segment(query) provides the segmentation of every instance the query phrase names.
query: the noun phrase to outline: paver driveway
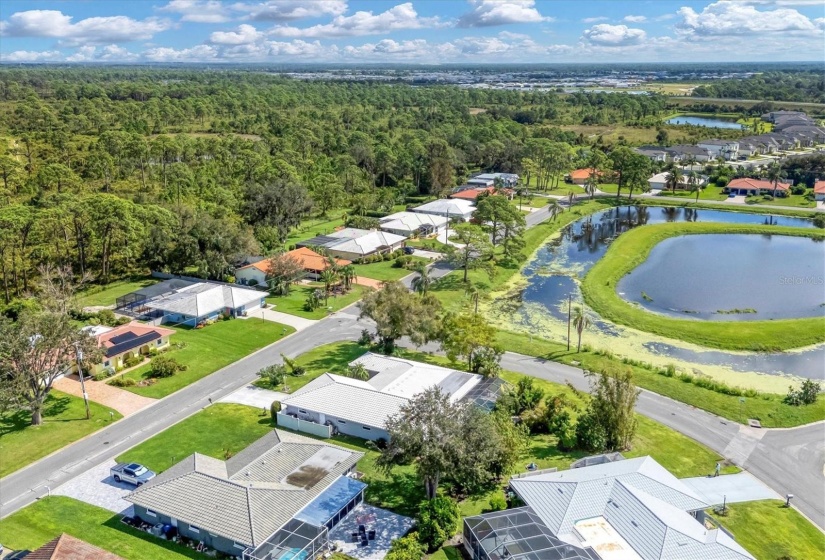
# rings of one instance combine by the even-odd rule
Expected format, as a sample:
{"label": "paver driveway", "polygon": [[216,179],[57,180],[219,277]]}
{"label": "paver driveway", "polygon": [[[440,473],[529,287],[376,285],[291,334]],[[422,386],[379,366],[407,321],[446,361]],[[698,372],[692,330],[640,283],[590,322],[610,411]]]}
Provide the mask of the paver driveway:
{"label": "paver driveway", "polygon": [[117,464],[114,460],[110,460],[91,468],[82,474],[64,484],[56,489],[52,490],[52,495],[60,495],[69,497],[118,513],[131,516],[133,512],[131,503],[122,499],[136,488],[128,483],[118,483],[113,480],[110,474],[110,469]]}
{"label": "paver driveway", "polygon": [[[90,400],[111,408],[117,411],[124,416],[128,416],[158,401],[157,400],[139,395],[101,382],[86,379],[85,384],[87,393]],[[83,397],[81,385],[77,376],[72,375],[61,378],[54,383],[54,388],[74,396]]]}

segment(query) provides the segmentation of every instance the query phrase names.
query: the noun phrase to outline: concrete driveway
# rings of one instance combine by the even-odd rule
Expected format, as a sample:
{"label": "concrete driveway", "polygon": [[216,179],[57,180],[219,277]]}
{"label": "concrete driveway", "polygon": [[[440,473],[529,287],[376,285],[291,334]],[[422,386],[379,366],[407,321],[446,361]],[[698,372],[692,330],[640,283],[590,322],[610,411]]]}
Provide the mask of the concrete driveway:
{"label": "concrete driveway", "polygon": [[271,403],[276,400],[280,401],[289,396],[285,393],[264,389],[251,384],[237,390],[221,399],[217,402],[228,403],[234,403],[252,406],[258,408],[265,408],[268,414]]}
{"label": "concrete driveway", "polygon": [[70,497],[114,512],[129,516],[133,516],[132,504],[122,499],[136,488],[130,484],[114,482],[110,474],[110,469],[117,464],[114,460],[110,460],[93,467],[54,490],[51,491],[52,495],[58,495]]}
{"label": "concrete driveway", "polygon": [[722,475],[715,477],[700,477],[681,479],[681,482],[688,486],[706,502],[712,505],[722,504],[723,502],[732,503],[753,501],[769,499],[781,499],[781,497],[748,472],[742,472],[736,474]]}
{"label": "concrete driveway", "polygon": [[239,319],[254,320],[264,320],[284,324],[292,327],[299,331],[306,329],[317,322],[317,321],[277,311],[268,307],[267,309],[260,309],[253,311],[246,317],[239,317]]}

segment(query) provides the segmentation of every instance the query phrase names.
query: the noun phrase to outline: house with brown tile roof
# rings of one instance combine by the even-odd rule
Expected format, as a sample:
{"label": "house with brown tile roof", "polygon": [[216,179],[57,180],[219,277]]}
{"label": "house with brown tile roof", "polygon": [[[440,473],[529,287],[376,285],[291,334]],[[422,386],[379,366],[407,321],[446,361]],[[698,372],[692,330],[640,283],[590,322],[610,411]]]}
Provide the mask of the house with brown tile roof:
{"label": "house with brown tile roof", "polygon": [[[583,168],[571,171],[565,178],[567,182],[579,185],[584,185],[587,181],[591,174],[592,170],[588,168]],[[599,171],[597,175],[600,179],[603,175],[603,173]]]}
{"label": "house with brown tile roof", "polygon": [[724,192],[742,195],[749,195],[768,194],[773,195],[775,190],[777,196],[783,197],[788,195],[791,185],[779,182],[776,186],[770,181],[761,179],[741,178],[732,180],[724,189]]}
{"label": "house with brown tile roof", "polygon": [[[293,258],[299,262],[303,268],[307,277],[317,279],[323,271],[331,266],[328,258],[307,247],[300,247],[284,254]],[[249,264],[237,269],[235,273],[236,281],[245,285],[265,285],[268,272],[275,257]],[[335,258],[336,266],[342,267],[351,264],[350,260]]]}
{"label": "house with brown tile roof", "polygon": [[820,201],[825,201],[825,180],[816,180],[814,187],[814,192],[815,200]]}
{"label": "house with brown tile roof", "polygon": [[123,558],[98,547],[64,533],[35,550],[29,553],[25,558],[28,560],[123,560]]}

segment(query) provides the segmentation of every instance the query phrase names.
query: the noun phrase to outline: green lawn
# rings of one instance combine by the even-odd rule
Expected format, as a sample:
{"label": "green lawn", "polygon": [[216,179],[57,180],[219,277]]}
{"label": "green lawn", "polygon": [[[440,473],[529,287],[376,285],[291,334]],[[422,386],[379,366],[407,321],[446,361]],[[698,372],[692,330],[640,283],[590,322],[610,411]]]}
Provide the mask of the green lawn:
{"label": "green lawn", "polygon": [[[398,280],[412,273],[414,271],[403,268],[393,267],[395,260],[364,264],[355,264],[356,273],[358,277],[363,277],[381,281],[391,281]],[[413,257],[414,261],[423,263],[430,262],[425,258]]]}
{"label": "green lawn", "polygon": [[[728,195],[723,192],[723,188],[719,187],[714,184],[710,184],[700,191],[699,200],[718,201],[722,201],[727,199]],[[696,200],[696,194],[686,190],[678,190],[674,192],[663,190],[659,196],[668,197],[675,197],[684,198],[688,200]]]}
{"label": "green lawn", "polygon": [[169,560],[204,559],[203,555],[192,550],[158,538],[120,523],[121,516],[110,511],[68,497],[54,496],[36,502],[0,521],[0,535],[7,550],[34,550],[64,532],[130,560]]}
{"label": "green lawn", "polygon": [[[177,360],[188,367],[186,371],[178,372],[174,376],[158,380],[152,385],[141,387],[126,387],[127,390],[152,398],[162,398],[236,361],[253,352],[278,340],[295,331],[291,327],[272,322],[256,320],[252,318],[220,321],[200,329],[176,327],[177,333],[171,337],[172,349],[165,354]],[[138,381],[147,379],[151,365],[147,364],[123,375]],[[174,348],[178,344],[184,344],[183,348]]]}
{"label": "green lawn", "polygon": [[117,462],[138,462],[157,472],[161,472],[195,452],[223,460],[227,459],[267,433],[274,427],[268,409],[264,415],[260,409],[238,404],[220,403],[208,407],[133,448],[116,458]]}
{"label": "green lawn", "polygon": [[713,348],[753,351],[780,351],[819,343],[825,340],[825,317],[785,320],[725,322],[676,319],[653,313],[632,304],[621,298],[615,290],[621,278],[643,263],[655,245],[670,237],[695,234],[762,234],[800,236],[825,239],[825,232],[791,227],[733,224],[693,223],[670,223],[640,227],[627,232],[614,241],[604,256],[592,267],[581,284],[582,293],[587,304],[603,318],[623,325],[675,339]]}
{"label": "green lawn", "polygon": [[327,216],[304,220],[301,225],[290,232],[285,242],[287,247],[296,243],[315,237],[315,236],[328,234],[334,232],[336,229],[344,226],[344,219],[341,217],[347,212],[343,208],[329,211]]}
{"label": "green lawn", "polygon": [[[90,402],[91,420],[86,420],[83,399],[52,390],[46,398],[43,417],[44,423],[39,426],[30,426],[31,416],[25,410],[0,415],[0,478],[36,461],[41,458],[108,425],[122,417],[119,413],[94,402]],[[110,411],[114,413],[110,418]]]}
{"label": "green lawn", "polygon": [[78,303],[81,307],[102,306],[114,305],[116,302],[116,298],[157,283],[159,279],[146,276],[115,281],[105,285],[96,285],[89,288],[78,294]]}
{"label": "green lawn", "polygon": [[622,358],[585,351],[577,353],[574,348],[567,352],[565,344],[500,330],[497,339],[508,350],[527,355],[536,356],[571,365],[579,364],[582,368],[594,371],[602,371],[613,366],[630,367],[638,386],[736,422],[744,423],[747,418],[756,418],[766,427],[793,427],[825,419],[825,399],[819,399],[816,404],[805,406],[790,406],[783,402],[784,394],[760,394],[755,397],[747,397],[744,404],[740,403],[738,395],[725,394],[671,377],[659,374],[660,368],[644,365],[622,363]]}
{"label": "green lawn", "polygon": [[767,500],[733,504],[728,506],[729,511],[725,517],[709,512],[716,520],[733,534],[737,542],[752,554],[759,560],[798,559],[809,559],[822,558],[825,550],[825,535],[816,527],[794,509],[784,507],[784,502],[780,500]]}
{"label": "green lawn", "polygon": [[746,203],[753,205],[761,205],[782,206],[804,208],[816,208],[816,202],[806,198],[806,195],[798,195],[790,194],[785,197],[777,197],[771,200],[767,200],[762,196],[755,196],[746,198]]}
{"label": "green lawn", "polygon": [[309,284],[299,284],[292,287],[288,296],[270,296],[266,298],[267,303],[274,305],[276,311],[290,314],[309,319],[318,320],[351,304],[361,299],[367,289],[363,286],[355,285],[346,295],[330,296],[327,303],[320,308],[313,311],[304,310],[304,304],[310,294],[315,290],[324,288],[323,283],[314,282]]}
{"label": "green lawn", "polygon": [[[322,374],[329,372],[334,373],[343,373],[349,363],[367,352],[368,349],[353,342],[336,342],[317,347],[312,350],[301,355],[296,359],[296,363],[306,368],[306,373],[300,377],[290,376],[286,379],[287,392],[294,392]],[[286,389],[282,386],[272,387],[264,380],[260,379],[253,384],[260,387],[282,391]]]}
{"label": "green lawn", "polygon": [[417,239],[413,240],[408,240],[405,245],[419,249],[440,252],[446,252],[447,245],[435,239]]}

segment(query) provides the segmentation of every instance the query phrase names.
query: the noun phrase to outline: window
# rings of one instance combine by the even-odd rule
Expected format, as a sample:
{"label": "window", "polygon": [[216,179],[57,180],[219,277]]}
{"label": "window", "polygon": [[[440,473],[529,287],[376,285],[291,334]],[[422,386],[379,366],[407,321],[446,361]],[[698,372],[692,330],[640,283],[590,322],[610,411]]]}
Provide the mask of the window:
{"label": "window", "polygon": [[147,515],[153,517],[157,517],[157,513],[155,511],[148,509],[147,508],[146,513]]}
{"label": "window", "polygon": [[110,360],[106,360],[104,363],[105,368],[110,366]]}
{"label": "window", "polygon": [[156,346],[161,346],[163,341],[161,340],[163,339],[159,339],[156,344],[158,345]]}
{"label": "window", "polygon": [[240,550],[245,550],[247,547],[244,545],[233,541],[233,547]]}
{"label": "window", "polygon": [[189,530],[194,533],[200,533],[200,529],[198,527],[191,525],[189,525]]}
{"label": "window", "polygon": [[339,418],[338,423],[341,424],[346,424],[346,421],[344,420],[340,420]]}
{"label": "window", "polygon": [[299,413],[303,414],[307,414],[307,412],[305,410],[299,409]]}
{"label": "window", "polygon": [[371,428],[366,426],[362,426],[362,429],[367,431],[371,431]]}

